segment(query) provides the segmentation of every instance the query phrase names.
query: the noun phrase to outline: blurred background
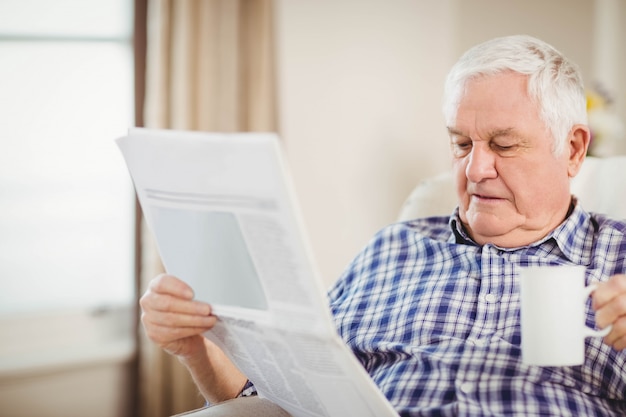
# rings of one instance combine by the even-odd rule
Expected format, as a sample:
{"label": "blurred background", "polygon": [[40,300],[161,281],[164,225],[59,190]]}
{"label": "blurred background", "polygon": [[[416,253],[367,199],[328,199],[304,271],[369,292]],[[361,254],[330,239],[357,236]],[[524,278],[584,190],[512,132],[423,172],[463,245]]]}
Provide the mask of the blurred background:
{"label": "blurred background", "polygon": [[442,84],[449,68],[467,47],[496,36],[524,33],[543,38],[580,65],[587,85],[595,151],[598,156],[624,153],[623,121],[626,117],[626,47],[626,2],[617,0],[317,0],[0,0],[0,369],[0,415],[4,417],[41,416],[160,417],[203,406],[203,401],[179,364],[147,342],[138,326],[137,298],[160,267],[149,233],[143,227],[128,174],[113,140],[132,126],[212,131],[277,131],[282,138],[321,277],[329,286],[374,232],[396,219],[405,198],[419,181],[449,169],[448,141],[440,110]]}

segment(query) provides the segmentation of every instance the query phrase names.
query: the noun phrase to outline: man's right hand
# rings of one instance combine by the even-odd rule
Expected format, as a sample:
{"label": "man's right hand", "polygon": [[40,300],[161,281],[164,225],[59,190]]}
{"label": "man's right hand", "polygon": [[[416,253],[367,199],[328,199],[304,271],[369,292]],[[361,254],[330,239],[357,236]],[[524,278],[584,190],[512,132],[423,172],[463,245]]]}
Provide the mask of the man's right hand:
{"label": "man's right hand", "polygon": [[194,294],[190,286],[172,275],[163,274],[156,277],[150,282],[148,289],[139,300],[142,311],[141,320],[146,333],[149,338],[167,352],[182,358],[191,358],[205,351],[205,339],[202,334],[213,327],[217,321],[209,304],[193,300]]}
{"label": "man's right hand", "polygon": [[142,310],[141,321],[148,337],[167,352],[177,356],[190,372],[200,391],[208,402],[214,403],[235,398],[244,386],[247,378],[228,358],[220,348],[203,336],[203,333],[213,328],[217,321],[209,304],[193,300],[194,294],[191,288],[185,283],[172,275],[162,274],[151,280],[148,289],[139,301]]}

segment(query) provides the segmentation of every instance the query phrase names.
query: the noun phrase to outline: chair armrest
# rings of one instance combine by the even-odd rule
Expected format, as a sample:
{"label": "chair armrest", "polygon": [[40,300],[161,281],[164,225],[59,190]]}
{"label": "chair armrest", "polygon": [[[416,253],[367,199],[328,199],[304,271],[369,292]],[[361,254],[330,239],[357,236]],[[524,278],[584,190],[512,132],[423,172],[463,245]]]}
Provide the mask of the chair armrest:
{"label": "chair armrest", "polygon": [[210,406],[176,415],[172,417],[266,417],[292,417],[285,410],[268,400],[257,396],[243,397],[230,400]]}

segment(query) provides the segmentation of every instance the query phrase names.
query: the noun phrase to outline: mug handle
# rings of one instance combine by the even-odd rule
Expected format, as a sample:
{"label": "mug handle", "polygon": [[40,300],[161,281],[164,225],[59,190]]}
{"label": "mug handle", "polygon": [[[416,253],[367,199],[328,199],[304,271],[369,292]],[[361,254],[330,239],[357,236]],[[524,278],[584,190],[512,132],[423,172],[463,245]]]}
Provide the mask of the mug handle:
{"label": "mug handle", "polygon": [[[607,335],[612,329],[612,323],[603,329],[596,330],[589,327],[585,326],[585,337],[603,337]],[[584,288],[583,295],[583,299],[586,300],[590,295],[597,287],[597,284],[593,283],[595,284],[591,284]]]}

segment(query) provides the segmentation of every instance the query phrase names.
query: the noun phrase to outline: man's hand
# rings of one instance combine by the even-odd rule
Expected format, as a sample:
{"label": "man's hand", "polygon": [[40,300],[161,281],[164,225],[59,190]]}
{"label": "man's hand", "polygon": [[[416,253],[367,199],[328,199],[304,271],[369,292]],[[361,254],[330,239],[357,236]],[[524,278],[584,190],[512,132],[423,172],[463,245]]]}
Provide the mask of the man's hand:
{"label": "man's hand", "polygon": [[142,311],[141,321],[148,337],[167,352],[177,356],[190,372],[200,391],[208,402],[215,403],[236,397],[248,378],[240,372],[219,347],[204,337],[203,333],[213,328],[217,321],[216,317],[211,314],[211,306],[205,303],[193,300],[194,295],[192,290],[186,283],[173,276],[164,274],[158,276],[151,281],[148,289],[140,300]]}
{"label": "man's hand", "polygon": [[211,314],[211,306],[205,303],[193,300],[194,294],[192,290],[186,283],[171,275],[161,274],[151,281],[147,290],[140,300],[140,305],[142,310],[141,321],[148,337],[167,352],[182,358],[190,358],[205,351],[205,339],[202,335],[205,331],[209,330],[215,325],[217,318]]}
{"label": "man's hand", "polygon": [[593,292],[592,299],[592,305],[596,313],[596,323],[600,328],[604,328],[612,323],[613,328],[609,334],[604,338],[605,343],[618,350],[626,349],[626,275],[621,274],[612,276],[606,283],[599,283],[597,289]]}

